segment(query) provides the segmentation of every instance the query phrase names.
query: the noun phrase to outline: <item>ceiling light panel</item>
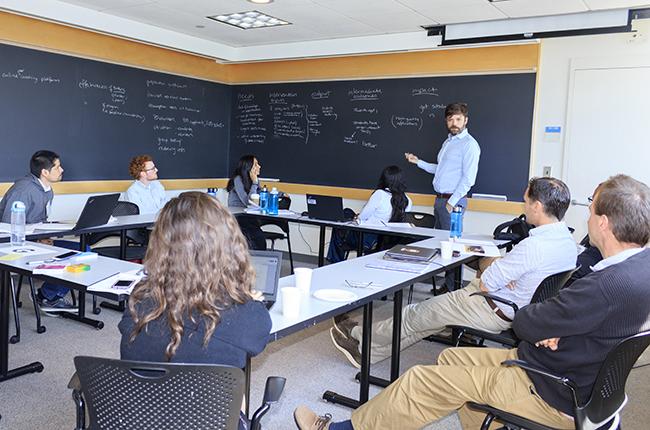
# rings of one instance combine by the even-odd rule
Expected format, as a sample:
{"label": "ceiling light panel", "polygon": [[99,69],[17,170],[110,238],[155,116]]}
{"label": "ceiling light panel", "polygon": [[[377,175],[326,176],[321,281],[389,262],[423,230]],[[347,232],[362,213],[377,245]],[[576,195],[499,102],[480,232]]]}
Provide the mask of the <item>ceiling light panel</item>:
{"label": "ceiling light panel", "polygon": [[245,11],[245,12],[208,16],[207,18],[223,23],[231,25],[245,30],[252,29],[274,27],[288,25],[292,24],[290,22],[256,11]]}

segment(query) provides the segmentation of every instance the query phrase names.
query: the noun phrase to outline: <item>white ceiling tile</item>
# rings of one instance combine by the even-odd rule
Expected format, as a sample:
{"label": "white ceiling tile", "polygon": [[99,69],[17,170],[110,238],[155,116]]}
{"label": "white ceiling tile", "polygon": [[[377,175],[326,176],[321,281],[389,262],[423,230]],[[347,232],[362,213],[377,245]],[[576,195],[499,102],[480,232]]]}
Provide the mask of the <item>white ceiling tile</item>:
{"label": "white ceiling tile", "polygon": [[149,3],[154,3],[155,0],[109,0],[111,1],[103,0],[62,0],[63,2],[80,6],[95,10],[102,11],[117,8],[128,7],[146,4]]}
{"label": "white ceiling tile", "polygon": [[432,20],[431,25],[438,23],[445,24],[465,22],[483,21],[508,18],[487,0],[398,0],[403,4],[413,9]]}
{"label": "white ceiling tile", "polygon": [[492,4],[510,18],[514,18],[563,14],[584,12],[588,10],[583,0],[507,0],[509,1],[496,2]]}
{"label": "white ceiling tile", "polygon": [[586,5],[592,10],[610,9],[623,8],[637,8],[650,7],[650,3],[646,1],[632,0],[583,0]]}
{"label": "white ceiling tile", "polygon": [[391,14],[367,14],[354,16],[355,19],[383,32],[389,33],[394,32],[406,32],[423,30],[420,28],[425,25],[436,25],[439,23],[433,21],[429,18],[413,12],[405,12],[407,13]]}

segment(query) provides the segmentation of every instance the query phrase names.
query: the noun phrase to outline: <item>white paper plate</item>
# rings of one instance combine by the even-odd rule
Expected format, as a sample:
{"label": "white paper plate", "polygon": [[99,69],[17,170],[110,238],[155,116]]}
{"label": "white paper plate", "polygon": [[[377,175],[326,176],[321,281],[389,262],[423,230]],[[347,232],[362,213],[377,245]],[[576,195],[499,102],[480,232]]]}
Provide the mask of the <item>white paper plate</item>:
{"label": "white paper plate", "polygon": [[346,302],[353,301],[358,299],[358,294],[349,291],[338,289],[321,289],[314,291],[313,296],[318,299],[325,301],[334,302]]}

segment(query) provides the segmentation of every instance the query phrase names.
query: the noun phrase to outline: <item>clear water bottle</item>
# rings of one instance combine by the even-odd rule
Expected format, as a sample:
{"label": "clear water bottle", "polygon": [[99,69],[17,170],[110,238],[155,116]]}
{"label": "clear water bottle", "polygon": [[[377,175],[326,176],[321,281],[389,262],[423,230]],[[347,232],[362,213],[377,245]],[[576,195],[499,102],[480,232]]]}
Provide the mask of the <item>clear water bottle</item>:
{"label": "clear water bottle", "polygon": [[11,207],[11,235],[10,240],[11,246],[18,247],[22,247],[25,242],[25,236],[26,208],[24,203],[20,201],[14,201]]}
{"label": "clear water bottle", "polygon": [[271,192],[270,195],[269,204],[269,208],[268,213],[272,215],[278,215],[279,201],[279,193],[276,187],[273,187]]}
{"label": "clear water bottle", "polygon": [[260,210],[262,214],[267,214],[269,209],[269,193],[265,185],[260,192],[259,194],[260,196],[259,200]]}
{"label": "clear water bottle", "polygon": [[461,206],[458,205],[453,208],[450,219],[450,238],[455,239],[460,238],[462,234],[462,224],[463,214]]}

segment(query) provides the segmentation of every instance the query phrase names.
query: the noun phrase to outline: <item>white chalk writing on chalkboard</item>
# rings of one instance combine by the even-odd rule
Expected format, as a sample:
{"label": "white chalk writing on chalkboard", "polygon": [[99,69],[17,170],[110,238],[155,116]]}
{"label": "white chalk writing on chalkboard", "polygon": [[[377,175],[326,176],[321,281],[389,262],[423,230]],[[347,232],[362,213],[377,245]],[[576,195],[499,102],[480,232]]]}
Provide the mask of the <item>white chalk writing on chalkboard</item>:
{"label": "white chalk writing on chalkboard", "polygon": [[348,95],[350,96],[350,101],[368,101],[379,100],[383,90],[378,88],[370,89],[362,89],[354,88],[348,91]]}
{"label": "white chalk writing on chalkboard", "polygon": [[413,88],[411,92],[412,96],[439,96],[438,91],[438,89],[433,87],[429,87],[425,88]]}
{"label": "white chalk writing on chalkboard", "polygon": [[142,123],[145,122],[146,118],[144,115],[135,113],[127,112],[120,111],[120,107],[106,103],[102,103],[102,113],[113,116],[118,116],[130,118],[137,119]]}
{"label": "white chalk writing on chalkboard", "polygon": [[4,72],[1,73],[0,76],[3,79],[15,79],[22,80],[36,84],[42,83],[45,84],[53,84],[60,83],[61,79],[50,76],[40,76],[40,77],[32,75],[25,71],[25,69],[17,69],[16,71]]}
{"label": "white chalk writing on chalkboard", "polygon": [[331,91],[322,91],[318,90],[311,93],[311,97],[313,100],[324,99],[328,99],[330,95]]}
{"label": "white chalk writing on chalkboard", "polygon": [[427,116],[431,118],[435,118],[436,114],[435,111],[438,110],[444,110],[446,106],[442,104],[422,104],[418,106],[421,115],[427,113]]}
{"label": "white chalk writing on chalkboard", "polygon": [[423,122],[420,117],[407,117],[392,115],[391,118],[391,124],[394,128],[403,127],[412,127],[416,128],[421,131]]}

